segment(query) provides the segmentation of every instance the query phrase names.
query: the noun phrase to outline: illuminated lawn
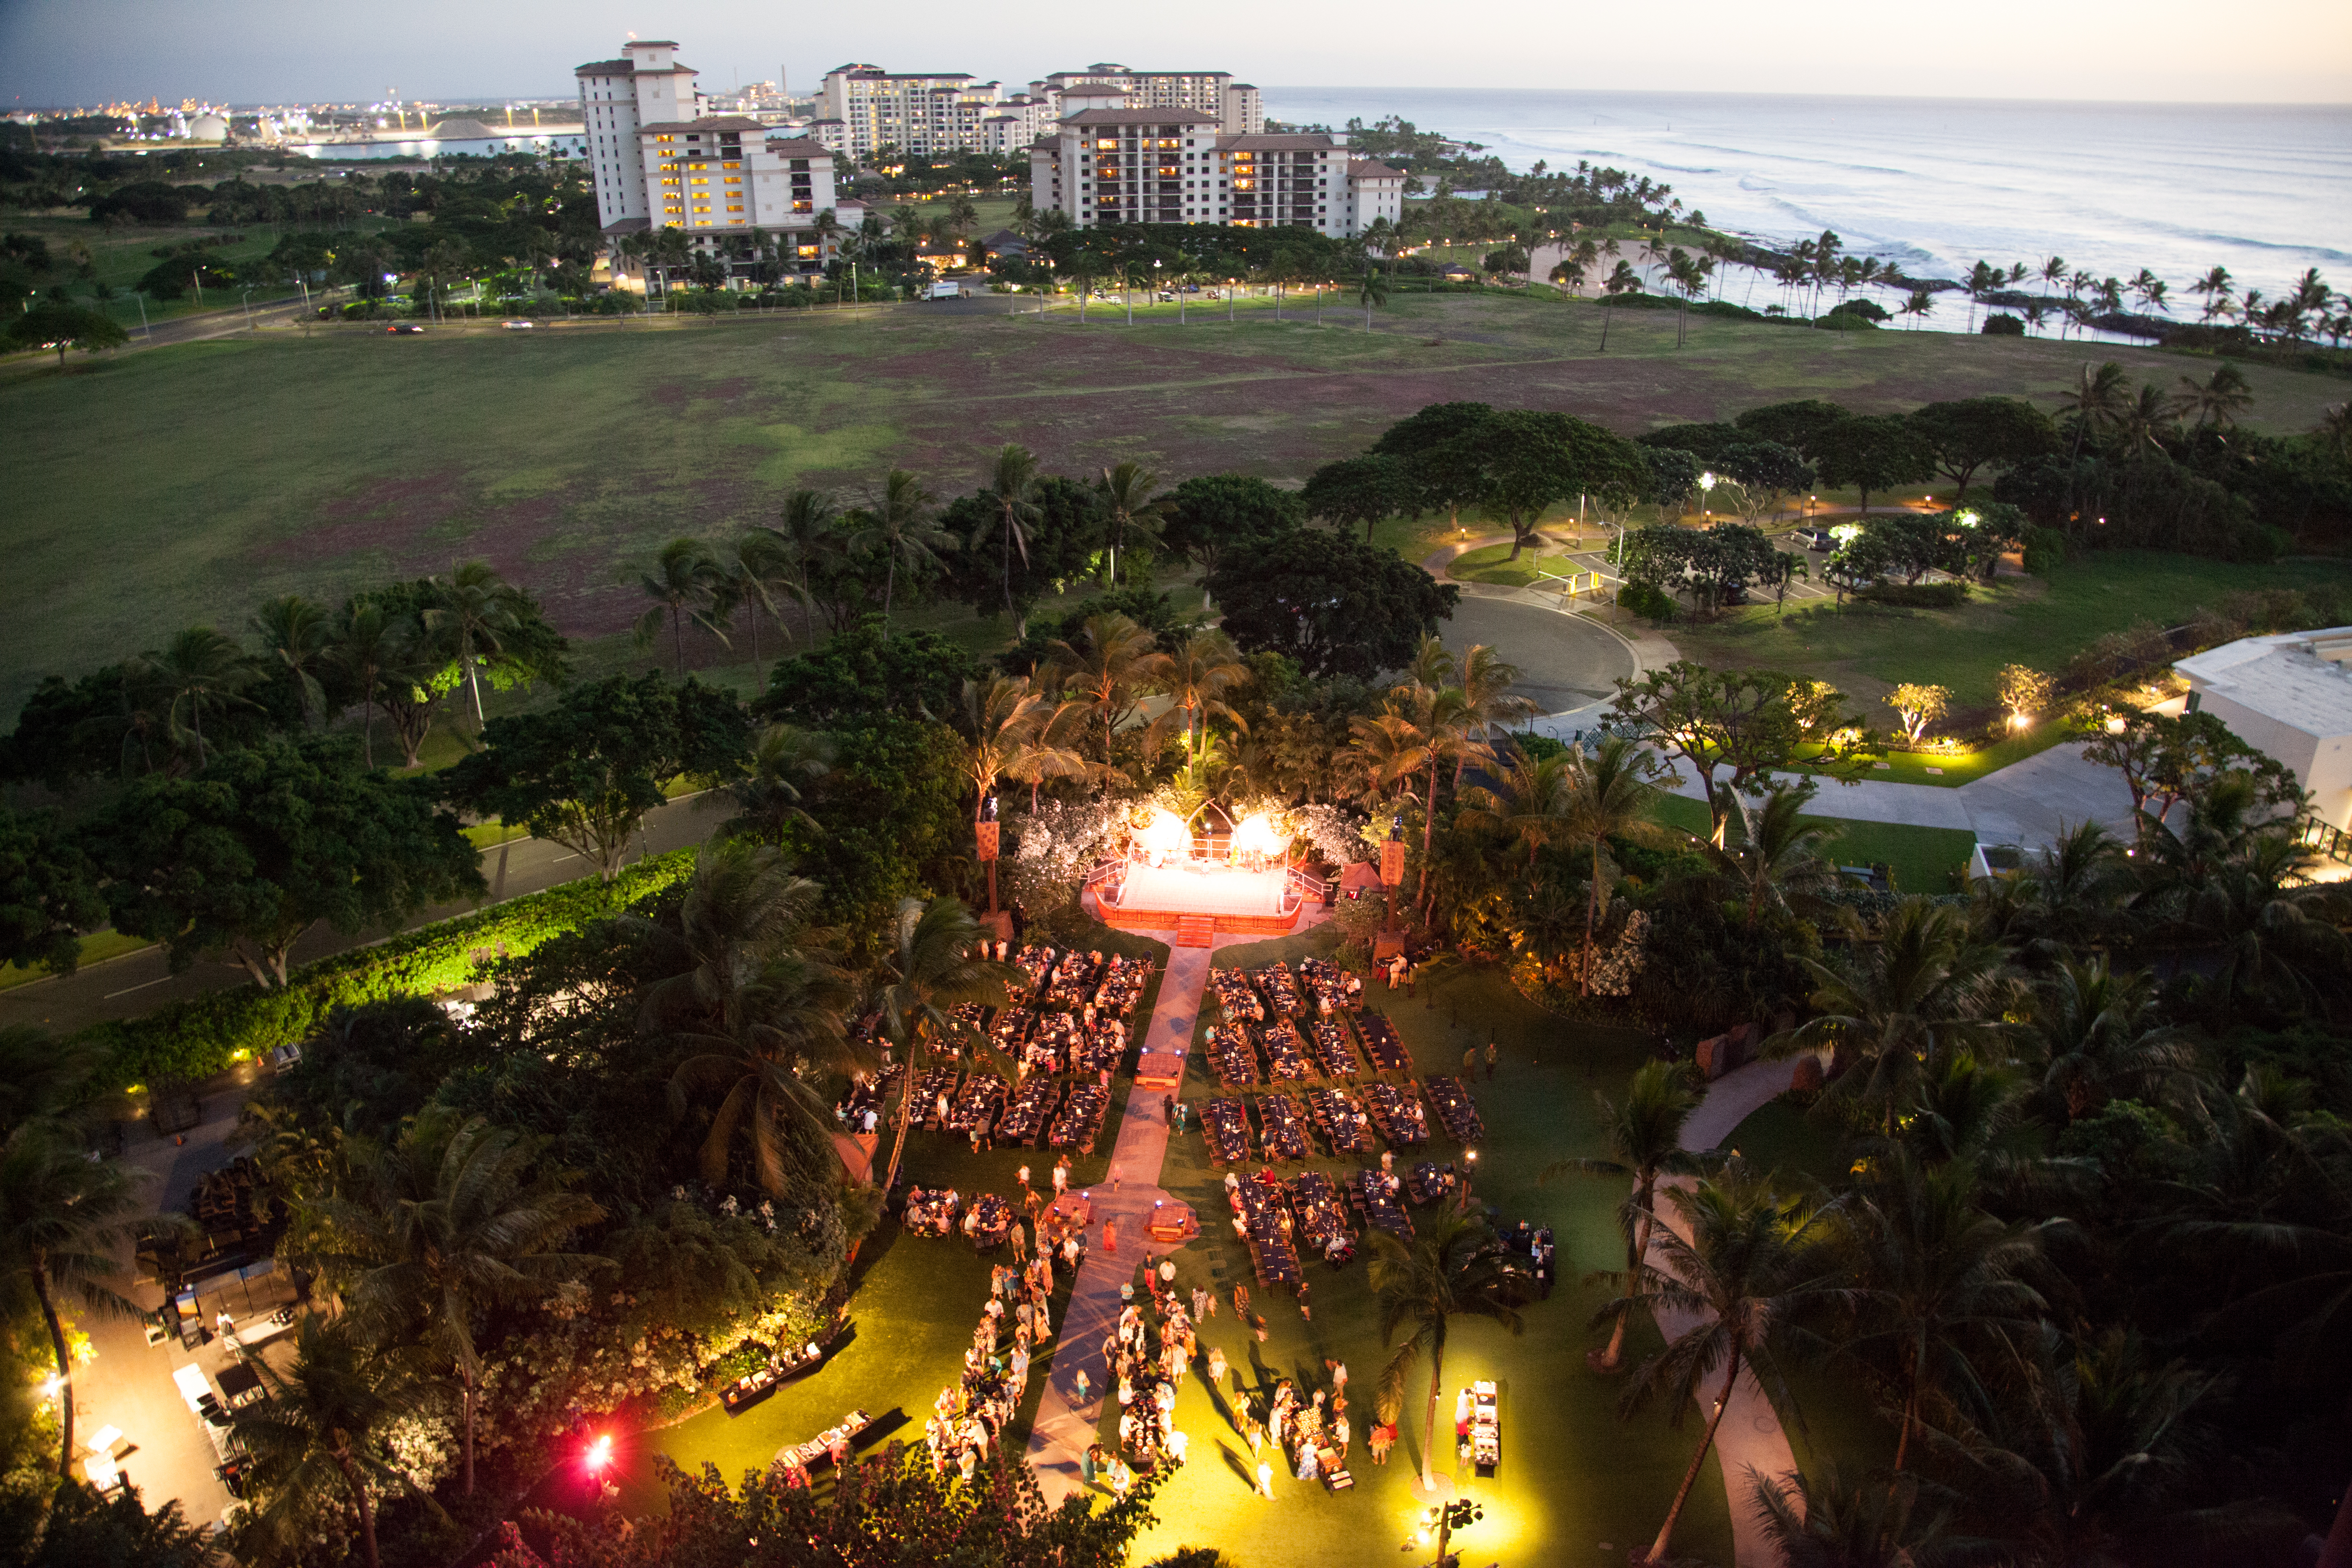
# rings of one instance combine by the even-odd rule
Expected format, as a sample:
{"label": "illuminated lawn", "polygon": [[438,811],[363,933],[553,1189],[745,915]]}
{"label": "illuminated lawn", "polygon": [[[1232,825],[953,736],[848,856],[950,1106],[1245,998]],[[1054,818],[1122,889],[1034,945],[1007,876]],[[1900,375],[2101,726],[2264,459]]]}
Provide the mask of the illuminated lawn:
{"label": "illuminated lawn", "polygon": [[[1968,830],[1837,818],[1823,813],[1819,818],[1838,829],[1839,837],[1826,850],[1831,858],[1841,866],[1866,866],[1882,861],[1893,868],[1898,890],[1908,893],[1941,893],[1952,891],[1951,874],[1966,868],[1976,836]],[[1676,795],[1660,801],[1657,816],[1667,824],[1695,834],[1705,832],[1709,819],[1704,803]],[[1835,805],[1834,786],[1829,786],[1816,805]]]}
{"label": "illuminated lawn", "polygon": [[[921,1442],[923,1423],[940,1388],[955,1382],[987,1292],[991,1264],[1010,1261],[1009,1250],[981,1258],[960,1239],[907,1237],[891,1216],[861,1248],[849,1310],[855,1335],[823,1366],[735,1416],[715,1405],[671,1426],[641,1435],[623,1456],[619,1473],[627,1506],[641,1510],[656,1503],[649,1458],[664,1454],[692,1472],[708,1460],[733,1483],[748,1469],[764,1469],[780,1448],[812,1438],[856,1407],[881,1420],[869,1443]],[[1048,1186],[1054,1151],[1003,1148],[974,1155],[962,1137],[926,1132],[918,1128],[909,1134],[902,1181],[929,1187],[951,1185],[967,1197],[990,1191],[1018,1199],[1018,1167],[1031,1165],[1033,1184]],[[1082,1186],[1102,1177],[1131,1078],[1114,1080],[1112,1102],[1094,1155],[1076,1161],[1073,1176]],[[1084,945],[1165,962],[1166,947],[1145,938],[1097,927]],[[1034,1364],[1015,1437],[1023,1445],[1045,1383],[1048,1359]],[[877,1178],[889,1155],[891,1140],[886,1128],[877,1158]],[[1056,1320],[1066,1301],[1068,1277],[1057,1277]],[[1157,978],[1147,987],[1144,1006],[1156,1000]]]}
{"label": "illuminated lawn", "polygon": [[[1587,1270],[1622,1263],[1612,1211],[1621,1195],[1610,1182],[1575,1178],[1540,1188],[1536,1173],[1557,1157],[1600,1153],[1590,1092],[1617,1092],[1643,1050],[1633,1037],[1556,1021],[1528,1005],[1489,971],[1414,1001],[1374,984],[1370,1005],[1392,1016],[1423,1074],[1460,1071],[1460,1051],[1495,1038],[1504,1049],[1499,1078],[1473,1087],[1489,1137],[1480,1150],[1477,1192],[1506,1226],[1522,1217],[1554,1226],[1566,1287],[1527,1309],[1524,1338],[1467,1319],[1454,1327],[1439,1418],[1440,1472],[1451,1476],[1454,1392],[1475,1379],[1493,1378],[1502,1386],[1503,1463],[1491,1481],[1461,1468],[1460,1482],[1486,1505],[1486,1521],[1460,1542],[1465,1563],[1605,1563],[1652,1537],[1697,1436],[1696,1423],[1671,1431],[1661,1409],[1622,1423],[1613,1411],[1620,1381],[1594,1376],[1584,1366],[1585,1322],[1606,1289],[1575,1284]],[[1426,1363],[1412,1381],[1403,1439],[1385,1468],[1372,1466],[1364,1441],[1383,1357],[1362,1257],[1338,1272],[1318,1262],[1307,1265],[1313,1321],[1301,1321],[1289,1298],[1253,1291],[1271,1334],[1262,1348],[1234,1321],[1228,1294],[1234,1279],[1249,1282],[1247,1257],[1228,1226],[1219,1172],[1210,1165],[1195,1117],[1192,1131],[1172,1142],[1161,1184],[1201,1212],[1205,1237],[1179,1254],[1179,1287],[1205,1280],[1228,1296],[1203,1342],[1223,1347],[1237,1376],[1271,1387],[1274,1376],[1319,1380],[1327,1355],[1349,1365],[1354,1490],[1337,1494],[1280,1476],[1273,1502],[1253,1496],[1248,1448],[1196,1373],[1180,1397],[1176,1423],[1192,1436],[1191,1459],[1154,1500],[1160,1522],[1139,1542],[1139,1563],[1182,1544],[1213,1545],[1247,1568],[1398,1563],[1413,1506],[1410,1494],[1428,1378]],[[1727,1563],[1730,1535],[1718,1470],[1708,1465],[1676,1536],[1681,1552]],[[1219,965],[1250,965],[1331,949],[1328,929],[1299,937],[1217,951]],[[1196,1101],[1218,1092],[1197,1052],[1184,1094]],[[1309,1163],[1341,1176],[1359,1162],[1316,1157]],[[1461,1152],[1441,1138],[1423,1157],[1459,1162]],[[1630,1341],[1635,1356],[1656,1347],[1654,1330]],[[1117,1405],[1109,1404],[1106,1430],[1116,1433]]]}

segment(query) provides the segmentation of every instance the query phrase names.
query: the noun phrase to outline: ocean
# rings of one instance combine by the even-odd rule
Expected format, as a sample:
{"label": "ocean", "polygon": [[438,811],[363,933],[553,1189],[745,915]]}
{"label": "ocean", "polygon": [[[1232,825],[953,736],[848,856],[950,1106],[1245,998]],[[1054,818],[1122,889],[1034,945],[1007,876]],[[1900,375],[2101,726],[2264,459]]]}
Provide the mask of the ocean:
{"label": "ocean", "polygon": [[2143,266],[2167,280],[2174,319],[2195,319],[2201,306],[2186,286],[2217,265],[2271,299],[2315,266],[2334,286],[2352,291],[2352,107],[2176,105],[1638,92],[1357,88],[1266,88],[1269,118],[1340,127],[1392,114],[1456,139],[1481,142],[1517,172],[1542,160],[1557,170],[1586,159],[1664,182],[1714,227],[1781,242],[1836,230],[1850,252],[1895,261],[1913,276],[1961,278],[1979,258],[2000,267],[2062,255],[2072,268],[2128,279]]}

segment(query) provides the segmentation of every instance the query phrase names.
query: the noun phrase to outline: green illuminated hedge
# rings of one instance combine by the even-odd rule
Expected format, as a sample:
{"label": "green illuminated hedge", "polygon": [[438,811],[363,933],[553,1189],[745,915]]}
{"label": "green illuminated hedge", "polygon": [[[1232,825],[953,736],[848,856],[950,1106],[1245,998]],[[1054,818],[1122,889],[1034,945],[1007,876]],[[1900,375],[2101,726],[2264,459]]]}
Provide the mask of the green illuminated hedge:
{"label": "green illuminated hedge", "polygon": [[486,963],[530,952],[542,942],[660,892],[691,875],[695,850],[684,849],[631,865],[608,886],[593,877],[507,901],[320,960],[296,971],[285,991],[261,992],[249,984],[170,1005],[136,1018],[95,1024],[77,1037],[105,1049],[109,1087],[143,1086],[163,1078],[200,1079],[227,1069],[242,1057],[254,1057],[313,1036],[334,1008],[457,988],[476,981]]}

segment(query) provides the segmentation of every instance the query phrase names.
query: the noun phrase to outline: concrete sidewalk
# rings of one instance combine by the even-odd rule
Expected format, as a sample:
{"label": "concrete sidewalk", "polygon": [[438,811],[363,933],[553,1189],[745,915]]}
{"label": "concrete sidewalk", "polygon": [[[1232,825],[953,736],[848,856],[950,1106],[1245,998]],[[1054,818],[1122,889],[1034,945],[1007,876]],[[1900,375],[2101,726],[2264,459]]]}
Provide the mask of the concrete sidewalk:
{"label": "concrete sidewalk", "polygon": [[[1716,1433],[1714,1452],[1721,1471],[1731,1514],[1737,1568],[1783,1568],[1784,1558],[1764,1531],[1753,1506],[1748,1470],[1769,1479],[1796,1473],[1798,1467],[1777,1411],[1749,1370],[1743,1365]],[[1680,1146],[1693,1152],[1720,1147],[1748,1115],[1783,1092],[1789,1086],[1793,1063],[1784,1060],[1751,1063],[1710,1084],[1703,1103],[1685,1125]],[[1700,1313],[1655,1310],[1659,1329],[1669,1342],[1706,1321]],[[1659,1217],[1687,1240],[1688,1231],[1663,1189],[1657,1199]],[[1701,1426],[1713,1415],[1713,1388],[1720,1386],[1720,1376],[1703,1383],[1697,1404]],[[1671,1178],[1660,1187],[1689,1187],[1688,1178]],[[1648,1262],[1663,1268],[1664,1256],[1654,1250]]]}

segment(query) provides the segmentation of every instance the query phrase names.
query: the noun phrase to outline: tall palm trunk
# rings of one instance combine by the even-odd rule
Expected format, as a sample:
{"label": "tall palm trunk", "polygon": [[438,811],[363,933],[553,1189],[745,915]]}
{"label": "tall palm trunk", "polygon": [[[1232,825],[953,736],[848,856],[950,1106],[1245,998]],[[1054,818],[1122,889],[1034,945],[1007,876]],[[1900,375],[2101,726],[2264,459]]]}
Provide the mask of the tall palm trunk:
{"label": "tall palm trunk", "polygon": [[53,1300],[50,1281],[46,1264],[37,1255],[33,1269],[33,1280],[44,1321],[51,1341],[59,1381],[61,1442],[58,1472],[61,1479],[69,1478],[74,1445],[74,1397],[69,1354],[60,1319]]}
{"label": "tall palm trunk", "polygon": [[1629,1309],[1617,1318],[1610,1341],[1596,1364],[1598,1370],[1613,1371],[1620,1365],[1633,1302],[1639,1295],[1638,1276],[1642,1261],[1645,1258],[1654,1226],[1654,1178],[1646,1176],[1638,1190],[1637,1200],[1641,1211],[1628,1253],[1629,1281],[1626,1295]]}
{"label": "tall palm trunk", "polygon": [[1909,1438],[1918,1423],[1918,1411],[1921,1394],[1919,1371],[1920,1349],[1915,1342],[1909,1351],[1908,1384],[1900,1435],[1893,1468],[1899,1475],[1904,1468]]}
{"label": "tall palm trunk", "polygon": [[462,1439],[464,1495],[473,1497],[476,1488],[476,1415],[478,1394],[478,1379],[472,1372],[461,1366],[458,1371],[461,1393],[463,1431]]}
{"label": "tall palm trunk", "polygon": [[1701,1443],[1689,1466],[1659,1532],[1644,1561],[1654,1564],[1664,1562],[1674,1530],[1703,1463],[1713,1444],[1727,1406],[1740,1365],[1740,1351],[1735,1343],[1729,1357],[1726,1379]]}
{"label": "tall palm trunk", "polygon": [[347,1441],[340,1441],[332,1455],[345,1479],[358,1513],[364,1560],[369,1568],[380,1568],[380,1557],[376,1534],[373,1509],[365,1486],[357,1473]]}
{"label": "tall palm trunk", "polygon": [[1589,996],[1591,966],[1595,943],[1601,894],[1602,842],[1596,837],[1593,846],[1591,883],[1588,903],[1588,917],[1580,966],[1580,996]]}
{"label": "tall palm trunk", "polygon": [[1422,1475],[1423,1492],[1433,1492],[1435,1485],[1433,1462],[1434,1432],[1443,1380],[1443,1341],[1433,1345],[1431,1357],[1432,1372],[1425,1413]]}
{"label": "tall palm trunk", "polygon": [[895,589],[895,575],[896,557],[895,551],[890,557],[886,574],[885,627],[886,637],[887,637]]}
{"label": "tall palm trunk", "polygon": [[1433,757],[1430,766],[1430,775],[1425,809],[1423,861],[1421,868],[1416,898],[1417,902],[1427,893],[1427,876],[1433,843],[1434,796],[1440,765]]}
{"label": "tall palm trunk", "polygon": [[683,681],[685,670],[683,647],[683,616],[681,605],[672,604],[672,613],[675,647],[678,679]]}
{"label": "tall palm trunk", "polygon": [[478,682],[478,662],[473,656],[469,643],[464,656],[467,668],[469,689],[477,713],[478,734],[486,722]]}

